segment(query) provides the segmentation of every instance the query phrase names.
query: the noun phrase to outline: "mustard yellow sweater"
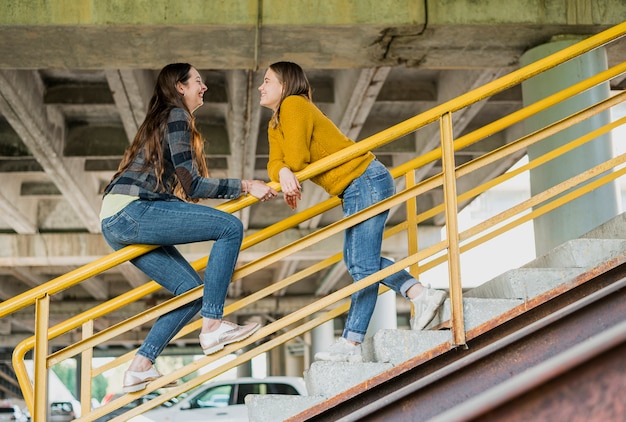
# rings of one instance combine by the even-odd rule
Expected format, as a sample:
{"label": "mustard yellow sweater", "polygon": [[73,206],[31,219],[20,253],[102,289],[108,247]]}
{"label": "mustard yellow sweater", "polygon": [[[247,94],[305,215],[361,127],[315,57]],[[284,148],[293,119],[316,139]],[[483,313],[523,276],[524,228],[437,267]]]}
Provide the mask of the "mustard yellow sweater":
{"label": "mustard yellow sweater", "polygon": [[[279,182],[279,171],[285,166],[295,173],[303,169],[308,165],[355,143],[348,138],[312,103],[302,96],[289,96],[282,101],[279,115],[280,125],[276,128],[269,127],[268,136],[270,148],[268,166],[268,175],[272,181]],[[368,152],[311,179],[315,183],[321,186],[331,195],[340,195],[353,180],[363,174],[369,164],[375,157],[373,153]]]}

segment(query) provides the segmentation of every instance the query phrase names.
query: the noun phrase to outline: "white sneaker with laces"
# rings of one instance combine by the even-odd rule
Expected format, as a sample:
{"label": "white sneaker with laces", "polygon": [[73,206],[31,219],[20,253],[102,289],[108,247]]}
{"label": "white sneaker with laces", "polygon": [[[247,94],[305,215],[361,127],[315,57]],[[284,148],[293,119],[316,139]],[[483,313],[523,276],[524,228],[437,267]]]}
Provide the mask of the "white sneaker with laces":
{"label": "white sneaker with laces", "polygon": [[361,344],[354,344],[342,337],[339,337],[326,351],[317,352],[314,357],[316,360],[338,362],[345,362],[356,363],[363,362],[361,351]]}
{"label": "white sneaker with laces", "polygon": [[446,292],[439,290],[431,289],[425,286],[425,290],[416,297],[410,300],[412,301],[414,308],[414,314],[410,321],[411,330],[423,330],[434,318],[447,295]]}

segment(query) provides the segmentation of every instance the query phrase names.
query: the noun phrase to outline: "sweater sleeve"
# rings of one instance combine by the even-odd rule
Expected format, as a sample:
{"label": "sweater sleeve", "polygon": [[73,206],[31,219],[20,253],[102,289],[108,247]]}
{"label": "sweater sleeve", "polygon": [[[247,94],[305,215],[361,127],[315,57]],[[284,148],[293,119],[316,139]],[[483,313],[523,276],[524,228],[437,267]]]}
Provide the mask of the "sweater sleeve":
{"label": "sweater sleeve", "polygon": [[284,166],[295,172],[304,169],[311,161],[310,147],[314,126],[314,116],[311,109],[312,105],[308,100],[299,96],[290,96],[283,100],[280,110],[280,124],[278,128],[269,130],[268,136],[270,147],[268,166],[268,174],[271,180],[279,181],[278,173]]}
{"label": "sweater sleeve", "polygon": [[194,198],[209,198],[230,199],[237,198],[241,193],[241,183],[239,179],[228,179],[206,178],[201,176],[193,161],[193,150],[191,144],[191,134],[188,121],[188,113],[181,109],[173,109],[168,120],[167,131],[167,140],[170,151],[172,163],[175,169],[175,172],[183,188],[189,197]]}

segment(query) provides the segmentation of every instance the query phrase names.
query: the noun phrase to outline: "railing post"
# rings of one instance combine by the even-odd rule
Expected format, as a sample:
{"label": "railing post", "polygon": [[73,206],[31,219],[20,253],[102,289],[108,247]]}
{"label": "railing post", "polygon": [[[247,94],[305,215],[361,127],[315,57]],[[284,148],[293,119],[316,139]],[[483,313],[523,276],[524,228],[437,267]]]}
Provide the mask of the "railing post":
{"label": "railing post", "polygon": [[[407,222],[408,225],[407,230],[408,254],[409,256],[417,253],[419,248],[418,240],[417,211],[416,198],[412,197],[406,204]],[[407,189],[416,185],[415,171],[411,170],[405,174],[405,184]],[[410,272],[414,277],[418,278],[419,274],[419,263],[416,263],[410,266]]]}
{"label": "railing post", "polygon": [[[85,415],[91,411],[92,381],[92,367],[93,349],[90,347],[81,353],[80,372],[80,389],[81,415]],[[90,338],[93,334],[94,321],[91,319],[82,324],[82,338],[85,339]]]}
{"label": "railing post", "polygon": [[34,371],[33,375],[34,381],[34,404],[31,410],[34,422],[42,422],[47,420],[48,408],[48,367],[47,363],[48,351],[48,339],[49,317],[50,297],[47,293],[41,297],[36,299],[35,306],[35,335],[34,358]]}
{"label": "railing post", "polygon": [[450,285],[451,315],[453,339],[453,345],[466,345],[463,311],[462,290],[460,271],[460,259],[459,234],[457,214],[456,171],[455,167],[452,122],[451,113],[446,113],[441,116],[440,123],[442,154],[442,162],[444,181],[443,185],[445,209],[446,231],[448,258],[448,265]]}
{"label": "railing post", "polygon": [[[418,251],[418,239],[417,216],[417,212],[416,199],[413,197],[406,202],[407,224],[407,250],[409,256],[416,254]],[[415,170],[410,170],[405,175],[405,184],[407,189],[414,186],[416,182],[415,174]],[[409,270],[412,275],[417,279],[419,278],[419,263],[417,263],[410,265]],[[411,305],[410,316],[413,317],[414,313],[414,309]]]}

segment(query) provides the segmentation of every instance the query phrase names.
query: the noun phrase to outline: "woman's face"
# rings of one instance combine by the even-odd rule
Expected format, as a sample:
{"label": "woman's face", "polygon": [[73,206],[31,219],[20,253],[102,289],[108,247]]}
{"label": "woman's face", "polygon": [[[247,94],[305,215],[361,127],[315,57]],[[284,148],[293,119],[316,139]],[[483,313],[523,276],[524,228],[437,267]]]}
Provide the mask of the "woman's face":
{"label": "woman's face", "polygon": [[178,91],[183,95],[183,101],[189,110],[192,113],[198,108],[203,105],[203,96],[207,89],[206,85],[204,84],[198,71],[193,66],[190,70],[190,76],[186,83],[178,82],[177,87]]}
{"label": "woman's face", "polygon": [[261,95],[260,98],[260,105],[271,109],[275,111],[279,107],[283,90],[283,84],[279,81],[278,77],[274,71],[270,69],[268,69],[265,74],[263,83],[260,85],[258,89]]}

